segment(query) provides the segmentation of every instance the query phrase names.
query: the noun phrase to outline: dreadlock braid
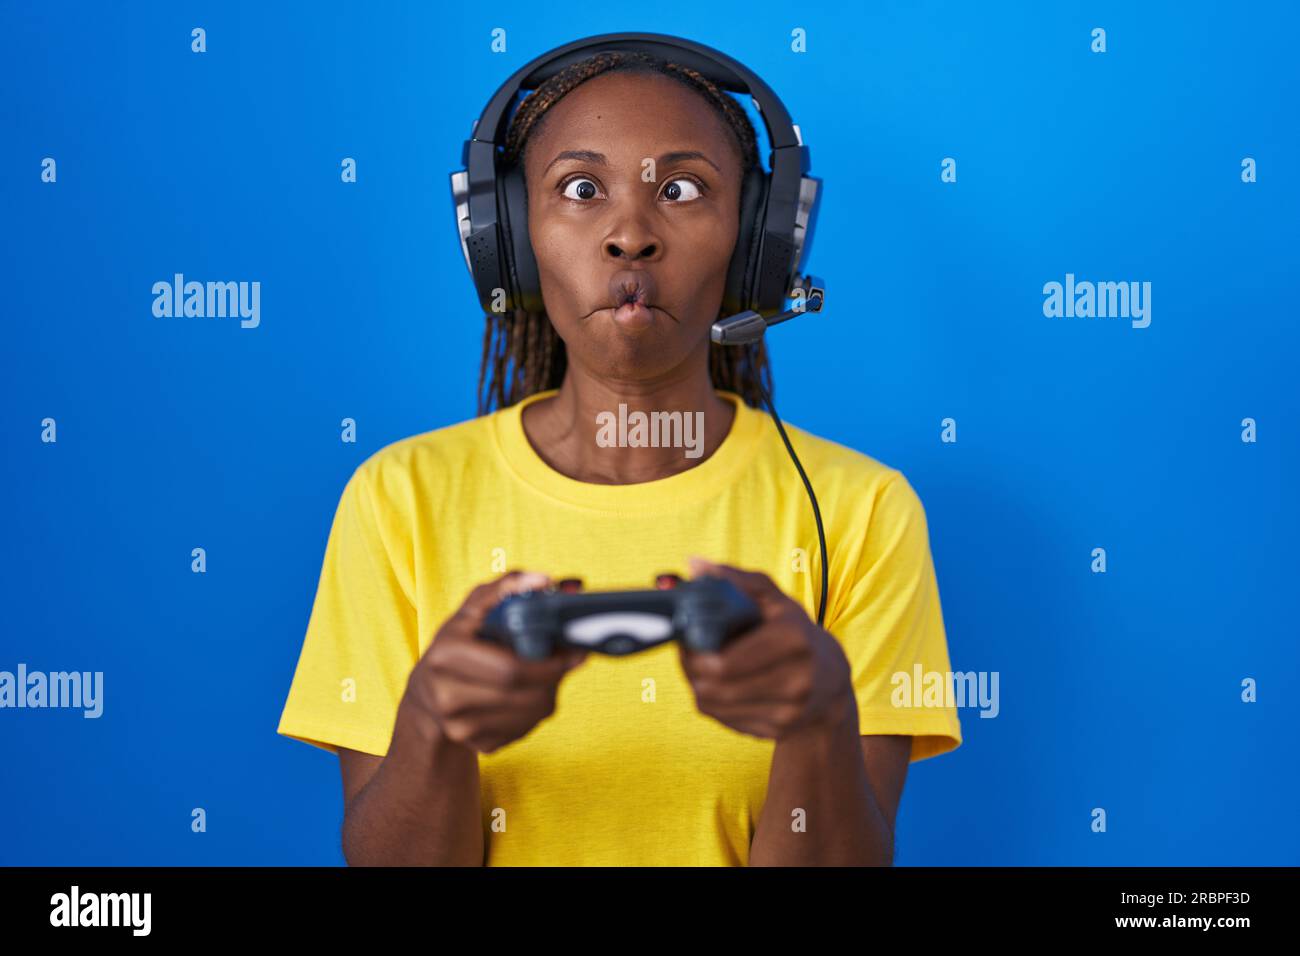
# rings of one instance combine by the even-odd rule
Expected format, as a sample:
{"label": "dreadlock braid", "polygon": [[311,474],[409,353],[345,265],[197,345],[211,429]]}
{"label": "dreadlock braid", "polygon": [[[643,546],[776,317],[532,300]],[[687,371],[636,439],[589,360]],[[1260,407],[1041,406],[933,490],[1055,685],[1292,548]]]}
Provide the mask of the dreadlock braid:
{"label": "dreadlock braid", "polygon": [[[564,68],[526,96],[515,111],[507,131],[502,162],[507,167],[522,164],[530,136],[535,133],[550,107],[579,85],[601,74],[620,72],[649,72],[667,76],[702,94],[733,133],[742,158],[742,174],[760,164],[754,127],[738,102],[697,71],[638,52],[609,51],[595,55]],[[516,309],[508,314],[487,314],[478,392],[478,415],[496,408],[505,408],[537,392],[558,388],[568,367],[565,347],[545,313]],[[737,347],[710,343],[708,365],[712,386],[738,394],[749,407],[762,407],[762,390],[773,395],[772,376],[763,339],[756,343]]]}

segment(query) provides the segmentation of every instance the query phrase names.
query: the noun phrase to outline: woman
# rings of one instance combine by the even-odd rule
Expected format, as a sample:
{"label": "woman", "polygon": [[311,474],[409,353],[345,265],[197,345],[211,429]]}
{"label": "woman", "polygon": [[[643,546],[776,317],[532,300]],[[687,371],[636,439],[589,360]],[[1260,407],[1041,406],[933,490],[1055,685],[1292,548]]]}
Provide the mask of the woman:
{"label": "woman", "polygon": [[[904,475],[862,454],[791,427],[787,432],[819,495],[830,550],[828,607],[817,626],[813,513],[774,424],[755,406],[771,379],[762,345],[726,350],[709,342],[738,230],[741,175],[759,162],[754,129],[733,98],[690,69],[637,53],[604,53],[566,68],[524,100],[510,122],[505,161],[523,166],[529,226],[546,312],[489,316],[477,418],[393,443],[365,460],[347,483],[332,527],[312,616],[278,732],[339,754],[344,787],[343,851],[350,864],[525,865],[851,865],[892,863],[894,823],[909,762],[953,750],[962,738],[952,702],[899,700],[895,688],[915,671],[948,673],[949,662],[923,507]],[[717,653],[694,653],[673,642],[622,658],[564,650],[541,662],[475,637],[486,613],[507,594],[573,577],[596,589],[650,587],[656,573],[676,570],[726,577],[756,601],[763,621]],[[610,417],[668,411],[700,425],[693,447],[611,440]]]}

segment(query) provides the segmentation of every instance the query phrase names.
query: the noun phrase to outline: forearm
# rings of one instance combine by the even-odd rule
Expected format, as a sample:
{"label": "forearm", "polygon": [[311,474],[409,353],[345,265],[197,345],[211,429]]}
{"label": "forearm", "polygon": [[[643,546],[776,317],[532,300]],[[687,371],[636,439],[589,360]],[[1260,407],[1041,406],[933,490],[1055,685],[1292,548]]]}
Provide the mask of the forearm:
{"label": "forearm", "polygon": [[858,726],[858,710],[851,693],[847,693],[837,715],[778,740],[771,765],[766,799],[751,845],[750,866],[823,866],[892,865],[893,835],[868,778]]}
{"label": "forearm", "polygon": [[345,809],[342,838],[344,856],[350,866],[412,865],[447,866],[481,866],[484,856],[477,752],[446,738],[434,722],[422,720],[400,706],[390,748],[376,772]]}

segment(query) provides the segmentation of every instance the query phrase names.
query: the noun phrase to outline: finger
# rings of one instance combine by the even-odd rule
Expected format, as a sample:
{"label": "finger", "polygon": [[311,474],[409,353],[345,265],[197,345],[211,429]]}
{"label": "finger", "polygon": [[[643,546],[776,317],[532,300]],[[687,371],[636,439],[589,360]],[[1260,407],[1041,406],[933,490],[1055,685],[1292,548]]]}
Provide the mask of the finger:
{"label": "finger", "polygon": [[529,590],[545,587],[551,582],[549,576],[539,572],[511,571],[496,579],[476,586],[470,593],[462,604],[456,616],[478,624],[485,618],[488,612],[507,596]]}
{"label": "finger", "polygon": [[780,665],[807,652],[807,647],[804,642],[792,639],[789,628],[774,623],[761,623],[745,634],[725,643],[720,652],[710,653],[691,651],[682,643],[682,667],[688,674],[730,681]]}
{"label": "finger", "polygon": [[767,575],[761,572],[749,571],[729,565],[712,562],[699,556],[690,556],[688,563],[693,579],[703,576],[716,576],[727,580],[752,599],[758,605],[765,618],[772,616],[790,600]]}
{"label": "finger", "polygon": [[553,695],[553,688],[539,685],[504,689],[486,686],[482,684],[456,680],[447,682],[439,688],[437,706],[442,716],[457,719],[473,719],[477,722],[484,721],[491,715],[499,712],[505,714],[517,714],[548,705]]}
{"label": "finger", "polygon": [[523,737],[548,716],[543,708],[540,716],[535,719],[533,715],[539,712],[500,711],[445,718],[442,723],[445,731],[451,738],[480,753],[491,753],[507,744]]}
{"label": "finger", "polygon": [[790,659],[741,678],[732,680],[724,680],[708,675],[687,676],[698,700],[706,700],[715,704],[730,704],[747,702],[794,703],[807,699],[811,692],[811,681],[808,670]]}
{"label": "finger", "polygon": [[470,639],[451,642],[431,659],[431,665],[440,672],[464,681],[495,688],[524,688],[535,685],[552,687],[570,670],[581,662],[581,658],[575,661],[573,655],[561,653],[539,660],[531,660],[518,657],[512,649],[487,641]]}
{"label": "finger", "polygon": [[733,703],[713,703],[709,705],[709,713],[716,718],[732,723],[762,724],[773,730],[795,724],[799,717],[799,708],[788,701],[748,701]]}
{"label": "finger", "polygon": [[777,675],[758,675],[741,685],[703,683],[693,685],[697,705],[712,711],[728,707],[753,707],[768,711],[784,708],[802,709],[807,700],[807,695],[801,693],[799,687],[791,684],[790,679]]}
{"label": "finger", "polygon": [[779,735],[778,729],[769,721],[761,719],[744,719],[740,717],[729,715],[724,718],[714,713],[702,711],[706,716],[722,725],[750,736],[765,739],[776,739]]}

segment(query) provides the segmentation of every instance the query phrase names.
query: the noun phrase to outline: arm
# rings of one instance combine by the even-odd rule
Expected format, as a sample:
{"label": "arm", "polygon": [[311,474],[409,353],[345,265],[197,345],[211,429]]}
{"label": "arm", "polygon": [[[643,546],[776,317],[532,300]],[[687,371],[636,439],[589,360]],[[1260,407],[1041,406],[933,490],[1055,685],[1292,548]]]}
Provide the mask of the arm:
{"label": "arm", "polygon": [[475,638],[485,616],[506,595],[550,583],[546,575],[514,571],[474,588],[459,610],[447,620],[414,667],[396,713],[390,746],[384,758],[338,749],[346,796],[342,840],[344,856],[351,865],[484,866],[485,856],[478,757],[522,737],[554,711],[558,686],[566,673],[585,659],[586,651],[573,650],[539,661],[520,659],[512,651]]}
{"label": "arm", "polygon": [[811,621],[802,607],[781,591],[765,574],[692,558],[693,570],[726,578],[755,601],[761,620],[750,630],[715,653],[681,652],[682,666],[694,690],[699,710],[742,733],[776,740],[764,807],[751,842],[750,865],[891,865],[894,821],[912,749],[911,735],[860,735],[860,718],[851,667],[837,638]]}
{"label": "arm", "polygon": [[[881,735],[858,736],[858,711],[850,698],[838,721],[810,725],[777,741],[769,779],[767,796],[751,846],[750,866],[804,866],[893,865],[894,827],[911,753],[911,736]],[[801,809],[804,832],[795,830],[795,809]]]}
{"label": "arm", "polygon": [[[914,489],[901,473],[892,473],[869,495],[854,500],[871,511],[854,521],[868,529],[858,554],[847,558],[843,595],[832,625],[849,664],[852,704],[839,700],[851,717],[829,708],[825,718],[777,742],[769,783],[769,800],[777,803],[769,818],[766,806],[751,848],[753,859],[783,863],[799,861],[892,863],[895,819],[911,757],[946,751],[961,742],[955,708],[895,709],[892,674],[917,663],[926,671],[950,671],[942,615],[924,508]],[[790,812],[795,805],[807,809],[807,833],[791,833]],[[809,633],[813,647],[832,648],[816,631]],[[806,685],[806,679],[793,682],[796,689]]]}
{"label": "arm", "polygon": [[446,737],[438,726],[404,705],[399,709],[389,752],[382,757],[340,747],[338,751],[343,780],[345,809],[342,830],[342,848],[347,863],[353,866],[389,865],[482,866],[484,855],[477,752]]}

